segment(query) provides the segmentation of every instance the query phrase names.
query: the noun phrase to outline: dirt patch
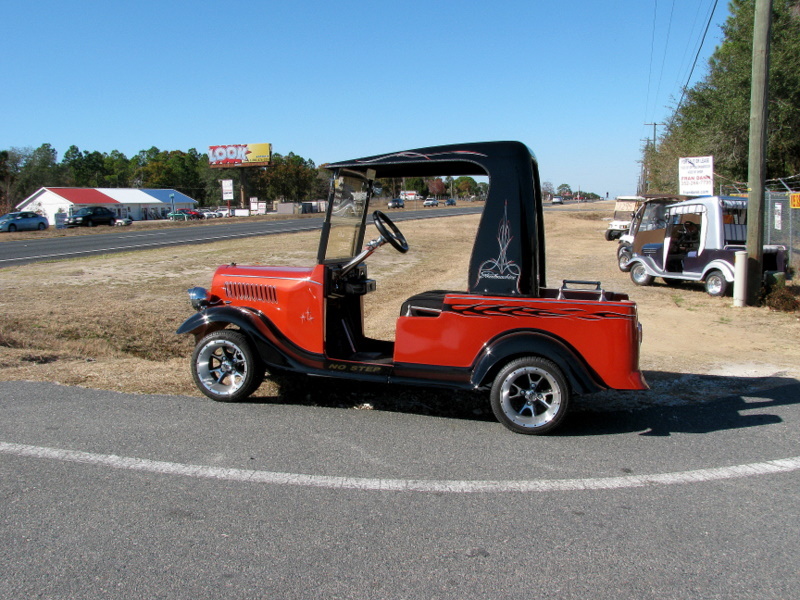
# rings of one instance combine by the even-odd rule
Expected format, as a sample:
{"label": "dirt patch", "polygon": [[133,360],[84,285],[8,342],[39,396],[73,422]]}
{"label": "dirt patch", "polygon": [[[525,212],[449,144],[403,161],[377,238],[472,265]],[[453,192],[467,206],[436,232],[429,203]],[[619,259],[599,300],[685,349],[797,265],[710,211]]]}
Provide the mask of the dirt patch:
{"label": "dirt patch", "polygon": [[[185,289],[197,285],[208,287],[214,268],[223,263],[294,265],[311,265],[315,261],[318,233],[309,232],[13,267],[0,270],[0,380],[35,380],[129,392],[201,396],[192,383],[188,365],[193,340],[173,334],[180,323],[192,313]],[[671,287],[659,281],[647,288],[635,286],[616,266],[616,243],[605,241],[603,234],[614,209],[611,202],[555,207],[545,213],[547,248],[547,282],[553,288],[563,279],[598,280],[606,290],[628,293],[637,303],[644,334],[640,363],[653,390],[643,393],[606,392],[592,397],[592,406],[599,410],[699,402],[722,395],[739,394],[800,376],[800,319],[797,313],[782,313],[763,308],[733,308],[731,298],[712,298],[698,285]],[[394,323],[404,298],[427,289],[465,289],[468,260],[478,220],[477,215],[400,223],[412,249],[404,256],[385,246],[369,259],[370,276],[378,280],[378,291],[366,297],[366,329],[372,336],[392,340]],[[254,401],[302,403],[487,418],[489,411],[483,396],[446,393],[335,383],[330,385],[295,377],[278,383],[268,381],[255,395]]]}

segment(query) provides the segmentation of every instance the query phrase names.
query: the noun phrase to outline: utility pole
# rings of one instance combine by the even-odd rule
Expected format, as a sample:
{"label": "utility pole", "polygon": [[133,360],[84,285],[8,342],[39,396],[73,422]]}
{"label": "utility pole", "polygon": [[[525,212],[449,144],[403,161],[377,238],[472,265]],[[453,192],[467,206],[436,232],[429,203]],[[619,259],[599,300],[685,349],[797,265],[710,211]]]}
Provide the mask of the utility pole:
{"label": "utility pole", "polygon": [[752,306],[756,304],[761,285],[763,258],[764,193],[765,185],[768,105],[768,87],[770,34],[772,18],[772,0],[756,0],[755,8],[752,65],[750,129],[749,134],[748,183],[749,199],[747,217],[747,286],[746,303]]}
{"label": "utility pole", "polygon": [[[646,127],[647,126],[653,125],[652,151],[650,157],[652,161],[655,157],[656,143],[656,126],[665,126],[665,123],[657,123],[645,123]],[[646,172],[646,176],[645,191],[649,191],[649,184],[652,177],[652,165],[648,164],[645,170]]]}
{"label": "utility pole", "polygon": [[653,148],[655,151],[656,143],[656,126],[663,126],[666,124],[664,123],[645,123],[644,125],[648,126],[652,125],[653,127],[653,136],[652,141]]}

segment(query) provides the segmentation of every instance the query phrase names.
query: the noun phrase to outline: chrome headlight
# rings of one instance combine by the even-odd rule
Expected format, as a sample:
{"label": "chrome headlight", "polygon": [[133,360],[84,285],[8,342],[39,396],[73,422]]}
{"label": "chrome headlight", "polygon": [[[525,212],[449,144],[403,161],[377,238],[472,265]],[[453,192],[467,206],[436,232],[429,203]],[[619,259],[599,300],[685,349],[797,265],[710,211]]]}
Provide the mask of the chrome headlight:
{"label": "chrome headlight", "polygon": [[198,311],[202,310],[209,306],[208,294],[205,288],[199,287],[188,288],[188,291],[190,302],[193,308]]}

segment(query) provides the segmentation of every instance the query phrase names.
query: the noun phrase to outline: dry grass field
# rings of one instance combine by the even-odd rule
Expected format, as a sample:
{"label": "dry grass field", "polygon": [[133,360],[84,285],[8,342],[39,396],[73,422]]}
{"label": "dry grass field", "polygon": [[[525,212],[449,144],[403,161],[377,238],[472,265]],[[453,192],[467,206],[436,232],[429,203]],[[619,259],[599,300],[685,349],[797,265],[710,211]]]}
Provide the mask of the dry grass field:
{"label": "dry grass field", "polygon": [[[194,340],[174,333],[179,324],[192,313],[185,290],[195,285],[208,286],[215,266],[233,261],[239,264],[311,265],[315,261],[318,233],[302,233],[44,263],[0,269],[0,380],[33,380],[119,391],[195,396],[206,402],[193,385],[188,364]],[[800,379],[800,319],[797,313],[782,313],[763,308],[733,308],[731,298],[711,298],[698,286],[668,287],[659,281],[650,288],[638,288],[615,265],[615,242],[604,241],[603,234],[614,203],[558,206],[546,212],[548,285],[555,288],[562,279],[600,280],[605,289],[627,293],[637,302],[644,331],[641,366],[653,390],[642,394],[607,392],[593,397],[596,407],[642,406],[651,403],[699,402],[723,394],[740,393],[787,378]],[[466,270],[478,216],[462,216],[400,223],[411,249],[404,256],[385,245],[368,262],[371,277],[378,281],[378,291],[366,297],[368,334],[392,340],[394,321],[404,298],[427,289],[463,289],[466,285]],[[298,403],[348,407],[366,407],[447,415],[473,415],[479,419],[491,413],[480,396],[377,386],[357,386],[344,382],[320,385],[302,378],[281,382],[266,381],[253,401]]]}

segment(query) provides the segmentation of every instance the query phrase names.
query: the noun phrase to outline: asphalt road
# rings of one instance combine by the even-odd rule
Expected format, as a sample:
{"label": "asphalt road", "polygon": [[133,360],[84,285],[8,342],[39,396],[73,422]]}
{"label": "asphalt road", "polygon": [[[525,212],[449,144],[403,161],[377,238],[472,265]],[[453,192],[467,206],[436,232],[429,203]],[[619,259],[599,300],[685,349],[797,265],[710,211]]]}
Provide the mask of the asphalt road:
{"label": "asphalt road", "polygon": [[[64,237],[22,240],[0,243],[0,267],[19,265],[43,261],[85,257],[121,252],[126,252],[189,244],[206,243],[231,239],[285,233],[289,233],[319,229],[322,224],[322,216],[270,221],[241,218],[225,219],[223,223],[213,222],[205,226],[197,225],[159,229],[137,229],[138,226],[105,228],[102,234],[68,236]],[[407,220],[476,213],[481,211],[482,207],[465,206],[456,208],[394,211],[389,212],[390,218],[399,222]]]}
{"label": "asphalt road", "polygon": [[683,599],[800,598],[800,454],[796,425],[800,419],[800,383],[787,380],[757,393],[719,399],[695,406],[662,406],[613,412],[584,406],[552,437],[514,435],[493,421],[429,417],[399,413],[273,404],[269,398],[232,406],[192,397],[132,395],[26,382],[0,383],[0,598],[140,598],[421,599]]}

